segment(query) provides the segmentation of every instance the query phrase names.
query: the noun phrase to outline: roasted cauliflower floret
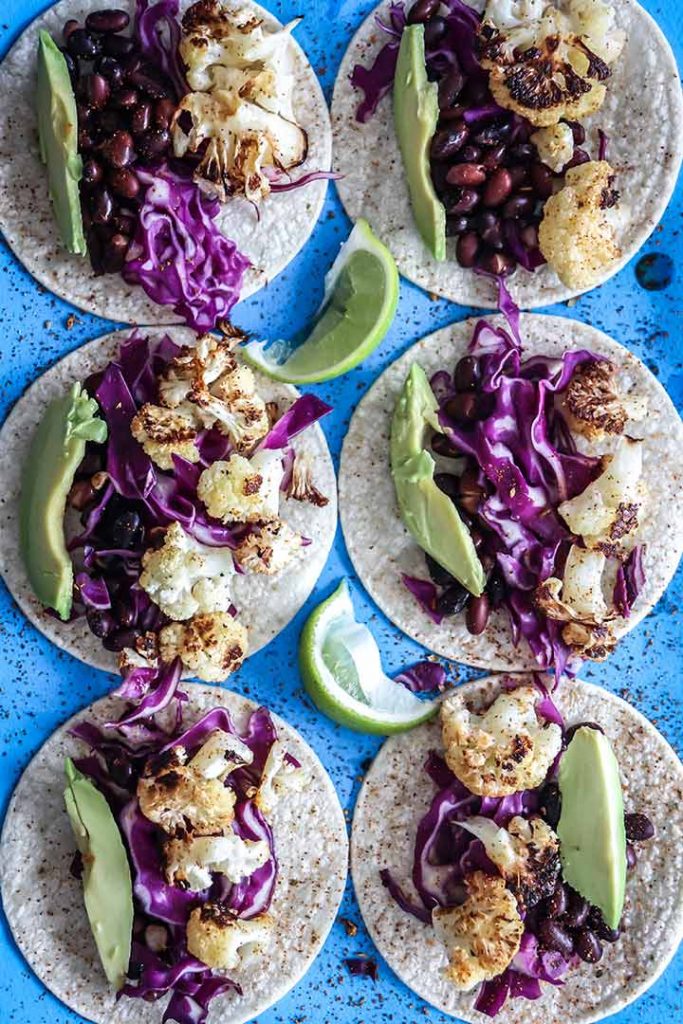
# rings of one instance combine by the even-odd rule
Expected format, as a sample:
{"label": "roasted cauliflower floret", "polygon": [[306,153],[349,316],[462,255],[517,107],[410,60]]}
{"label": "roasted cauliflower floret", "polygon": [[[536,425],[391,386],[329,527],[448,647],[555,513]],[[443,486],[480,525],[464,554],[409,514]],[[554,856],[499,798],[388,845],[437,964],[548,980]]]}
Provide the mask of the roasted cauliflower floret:
{"label": "roasted cauliflower floret", "polygon": [[313,478],[313,468],[310,456],[304,452],[296,452],[293,465],[291,477],[286,495],[294,500],[310,503],[318,507],[324,507],[329,503],[329,499],[316,487]]}
{"label": "roasted cauliflower floret", "polygon": [[437,936],[446,948],[450,964],[444,969],[444,975],[459,990],[467,992],[481,982],[496,977],[508,967],[519,950],[524,927],[514,895],[507,890],[503,879],[477,871],[465,877],[467,897],[462,905],[447,909],[438,907],[433,912],[432,919]]}
{"label": "roasted cauliflower floret", "polygon": [[577,545],[572,545],[566,560],[562,582],[557,577],[550,577],[538,585],[534,594],[535,603],[548,618],[560,621],[579,621],[591,624],[600,624],[609,616],[609,610],[603,592],[602,580],[606,564],[606,558],[603,552],[581,548]]}
{"label": "roasted cauliflower floret", "polygon": [[267,523],[256,525],[239,543],[233,553],[237,563],[248,572],[272,575],[281,571],[302,551],[302,537],[281,520],[277,519]]}
{"label": "roasted cauliflower floret", "polygon": [[[231,342],[211,335],[204,335],[198,338],[195,346],[183,346],[180,351],[167,365],[159,381],[159,398],[160,404],[172,409],[193,401],[194,395],[210,389],[222,376],[234,373],[239,365],[236,360]],[[189,410],[187,414],[194,415],[195,410]]]}
{"label": "roasted cauliflower floret", "polygon": [[274,926],[273,919],[265,913],[247,920],[237,918],[219,903],[208,902],[193,910],[188,921],[186,932],[188,952],[209,967],[216,969],[233,970],[240,966],[243,958],[265,951],[271,943]]}
{"label": "roasted cauliflower floret", "polygon": [[251,764],[253,760],[253,754],[249,747],[238,737],[218,729],[211,733],[200,749],[191,760],[190,765],[207,778],[217,778],[224,780],[232,771],[241,766]]}
{"label": "roasted cauliflower floret", "polygon": [[491,818],[477,816],[458,823],[458,825],[475,836],[483,843],[488,857],[496,866],[520,905],[529,909],[550,895],[555,889],[560,870],[558,837],[546,822],[540,817],[526,818],[519,816],[512,817],[506,828],[499,826]]}
{"label": "roasted cauliflower floret", "polygon": [[567,623],[562,630],[562,638],[569,648],[572,654],[581,658],[598,662],[606,660],[615,648],[618,641],[607,624],[594,625],[573,621]]}
{"label": "roasted cauliflower floret", "polygon": [[568,425],[573,432],[581,434],[593,442],[609,436],[622,435],[629,420],[642,421],[647,411],[647,400],[639,396],[620,393],[616,366],[607,360],[584,363],[577,367],[562,397],[562,410]]}
{"label": "roasted cauliflower floret", "polygon": [[558,174],[572,158],[574,151],[574,138],[571,128],[565,122],[539,129],[531,136],[530,141],[536,146],[540,160]]}
{"label": "roasted cauliflower floret", "polygon": [[489,0],[483,15],[478,42],[481,64],[489,71],[491,92],[500,105],[525,117],[536,127],[555,125],[562,118],[578,120],[600,109],[606,94],[605,81],[611,76],[610,67],[622,50],[625,36],[614,25],[614,11],[599,0],[568,0],[561,10],[543,0]]}
{"label": "roasted cauliflower floret", "polygon": [[278,518],[280,487],[284,473],[281,455],[277,452],[262,451],[253,456],[251,460],[237,454],[231,455],[227,461],[216,461],[201,473],[197,490],[198,497],[205,505],[210,515],[226,523],[240,522],[244,523],[267,522]]}
{"label": "roasted cauliflower floret", "polygon": [[234,817],[235,793],[217,779],[207,779],[187,762],[187,753],[181,745],[170,749],[161,759],[151,759],[145,767],[144,773],[138,781],[137,794],[142,814],[172,836],[189,828],[199,833],[218,833],[230,828]]}
{"label": "roasted cauliflower floret", "polygon": [[588,289],[598,282],[605,269],[621,255],[607,211],[618,202],[618,193],[613,189],[614,173],[607,161],[591,161],[567,170],[564,187],[546,201],[539,229],[539,244],[541,251],[560,279],[568,288]]}
{"label": "roasted cauliflower floret", "polygon": [[241,665],[248,651],[248,636],[246,628],[228,613],[215,612],[195,615],[186,622],[175,622],[163,627],[159,634],[161,656],[163,661],[170,661],[179,656],[186,669],[199,679],[208,682],[222,682]]}
{"label": "roasted cauliflower floret", "polygon": [[165,614],[175,620],[185,620],[198,613],[226,611],[231,605],[230,584],[235,571],[231,550],[227,548],[211,547],[201,544],[184,531],[178,522],[174,522],[167,528],[163,544],[160,548],[147,550],[142,557],[143,570],[140,576],[140,585]]}
{"label": "roasted cauliflower floret", "polygon": [[562,731],[555,723],[540,723],[535,710],[541,694],[534,688],[526,686],[501,693],[487,710],[481,715],[469,711],[462,696],[456,692],[441,704],[441,723],[446,762],[455,775],[472,793],[482,796],[501,797],[538,786],[543,782],[554,759],[561,747]]}
{"label": "roasted cauliflower floret", "polygon": [[165,877],[170,885],[181,885],[193,891],[203,891],[211,885],[213,873],[221,874],[234,884],[247,877],[268,861],[270,854],[268,844],[265,840],[254,841],[244,840],[232,831],[224,835],[210,836],[197,836],[187,835],[165,841],[163,853]]}
{"label": "roasted cauliflower floret", "polygon": [[143,449],[156,465],[165,470],[173,469],[173,454],[195,464],[199,459],[199,452],[196,445],[197,430],[191,418],[179,410],[172,410],[147,403],[143,406],[131,421],[130,427],[133,437],[142,445]]}
{"label": "roasted cauliflower floret", "polygon": [[305,770],[287,759],[285,748],[281,741],[275,741],[271,747],[266,761],[258,790],[254,802],[265,815],[269,815],[280,798],[286,793],[304,789],[310,781],[308,774]]}
{"label": "roasted cauliflower floret", "polygon": [[[195,178],[202,189],[224,202],[232,195],[242,195],[256,203],[270,192],[268,169],[291,169],[304,161],[307,150],[307,134],[297,123],[293,106],[295,67],[289,32],[298,24],[298,19],[277,31],[267,31],[261,19],[247,11],[224,8],[217,0],[201,0],[189,9],[183,18],[180,54],[187,68],[187,78],[191,90],[182,99],[172,126],[175,155],[181,156],[205,147]],[[189,115],[191,126],[184,122]]]}
{"label": "roasted cauliflower floret", "polygon": [[582,492],[573,498],[561,503],[558,508],[559,514],[573,534],[582,537],[587,547],[602,549],[608,554],[612,553],[610,546],[618,545],[619,550],[625,549],[628,541],[633,541],[638,528],[639,512],[645,496],[645,490],[641,481],[643,442],[624,435],[619,440],[612,454],[603,457],[603,472]]}

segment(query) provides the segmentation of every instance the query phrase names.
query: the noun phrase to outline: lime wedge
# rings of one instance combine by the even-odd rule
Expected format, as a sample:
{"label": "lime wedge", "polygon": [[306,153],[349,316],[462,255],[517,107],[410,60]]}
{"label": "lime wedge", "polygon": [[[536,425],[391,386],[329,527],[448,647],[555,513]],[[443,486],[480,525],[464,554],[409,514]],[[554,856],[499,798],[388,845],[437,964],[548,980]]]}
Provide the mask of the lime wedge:
{"label": "lime wedge", "polygon": [[356,621],[347,583],[344,579],[334,593],[314,610],[304,626],[299,643],[299,665],[306,690],[318,708],[331,719],[355,731],[385,735],[407,730],[431,718],[437,711],[437,701],[422,701],[405,687],[386,676],[382,669],[378,647],[369,629]]}
{"label": "lime wedge", "polygon": [[325,295],[314,325],[306,340],[292,350],[286,342],[276,342],[266,347],[267,342],[251,342],[242,348],[243,357],[255,368],[276,380],[296,384],[321,382],[348,372],[368,356],[384,338],[392,323],[398,302],[399,278],[393,256],[373,233],[365,220],[359,218],[325,279]]}

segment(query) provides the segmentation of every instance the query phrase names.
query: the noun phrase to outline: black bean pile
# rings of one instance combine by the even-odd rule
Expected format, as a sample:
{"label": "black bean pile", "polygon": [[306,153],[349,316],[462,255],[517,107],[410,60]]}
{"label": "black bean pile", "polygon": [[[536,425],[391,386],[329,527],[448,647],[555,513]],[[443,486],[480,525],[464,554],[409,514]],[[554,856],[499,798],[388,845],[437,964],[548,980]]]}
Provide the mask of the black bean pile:
{"label": "black bean pile", "polygon": [[78,148],[83,160],[81,200],[87,243],[92,266],[97,274],[121,271],[135,227],[142,195],[140,182],[135,170],[135,163],[153,164],[169,154],[171,143],[170,126],[176,107],[173,85],[163,73],[143,56],[135,40],[124,33],[130,22],[128,12],[110,9],[90,12],[83,25],[74,20],[67,21],[63,28],[64,54],[76,94],[78,118]]}
{"label": "black bean pile", "polygon": [[[577,892],[564,882],[559,881],[553,893],[546,899],[529,910],[526,922],[537,937],[542,947],[559,952],[566,958],[576,955],[586,963],[596,963],[602,958],[604,943],[618,942],[624,928],[611,929],[606,923],[599,909],[591,905]],[[627,839],[627,868],[629,872],[636,868],[637,856],[633,844],[651,839],[655,833],[654,826],[648,817],[641,813],[625,814],[625,827]],[[541,815],[554,830],[560,818],[561,800],[557,783],[549,782],[541,792]],[[595,723],[578,723],[565,735],[565,744],[575,730],[583,726],[599,728]]]}
{"label": "black bean pile", "polygon": [[[466,123],[464,113],[493,103],[486,72],[467,77],[455,61],[448,72],[438,79],[439,123],[431,145],[431,167],[434,186],[447,212],[447,235],[456,238],[456,256],[460,265],[498,275],[509,275],[518,265],[520,252],[526,253],[532,266],[545,262],[538,248],[538,229],[545,201],[561,186],[562,178],[540,161],[536,147],[529,141],[534,129],[526,119],[507,113]],[[420,0],[409,12],[408,23],[424,23],[426,48],[437,47],[448,31],[447,21],[439,14],[440,0]],[[577,123],[571,123],[576,148],[569,167],[591,159],[580,147],[585,140],[585,130]]]}

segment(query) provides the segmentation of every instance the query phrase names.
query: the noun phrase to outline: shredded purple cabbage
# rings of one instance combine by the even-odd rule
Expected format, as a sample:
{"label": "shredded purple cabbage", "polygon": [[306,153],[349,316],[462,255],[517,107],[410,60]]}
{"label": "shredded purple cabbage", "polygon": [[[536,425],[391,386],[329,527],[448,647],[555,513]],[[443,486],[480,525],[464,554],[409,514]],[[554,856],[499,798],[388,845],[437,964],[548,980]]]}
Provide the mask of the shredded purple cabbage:
{"label": "shredded purple cabbage", "polygon": [[222,318],[226,318],[239,298],[245,273],[251,263],[237,249],[236,245],[222,234],[215,222],[220,209],[220,203],[203,193],[190,178],[163,166],[152,169],[136,168],[137,175],[146,191],[140,208],[135,232],[122,273],[128,283],[141,286],[149,297],[158,304],[172,307],[185,323],[199,332],[212,330]]}
{"label": "shredded purple cabbage", "polygon": [[624,618],[630,617],[633,604],[645,585],[646,579],[643,561],[647,545],[638,545],[630,553],[625,563],[619,565],[614,588],[613,601],[618,613]]}
{"label": "shredded purple cabbage", "polygon": [[366,956],[359,956],[344,959],[344,963],[350,975],[361,977],[369,977],[375,983],[378,977],[378,968],[375,960]]}
{"label": "shredded purple cabbage", "polygon": [[133,35],[145,57],[155,66],[160,68],[173,84],[176,91],[176,99],[180,99],[188,90],[181,59],[178,50],[181,34],[178,0],[158,0],[150,6],[149,0],[137,0],[133,28]]}
{"label": "shredded purple cabbage", "polygon": [[385,23],[376,15],[376,23],[390,38],[379,52],[371,68],[366,68],[359,64],[353,68],[350,79],[353,86],[363,92],[364,96],[356,111],[356,120],[361,123],[365,123],[372,117],[380,102],[392,90],[400,44],[401,36],[407,22],[403,2],[389,4],[389,22]]}
{"label": "shredded purple cabbage", "polygon": [[278,420],[258,446],[258,450],[271,450],[286,449],[294,438],[310,426],[331,412],[332,408],[316,396],[312,394],[305,394],[298,398]]}
{"label": "shredded purple cabbage", "polygon": [[322,180],[338,180],[343,177],[339,172],[315,170],[304,174],[295,180],[284,180],[278,179],[270,181],[270,189],[273,194],[289,192],[305,186],[315,181]]}
{"label": "shredded purple cabbage", "polygon": [[443,620],[443,616],[435,611],[435,604],[438,593],[436,586],[430,581],[408,575],[403,573],[401,577],[404,585],[416,599],[424,611],[435,624],[439,625]]}
{"label": "shredded purple cabbage", "polygon": [[609,138],[605,132],[601,129],[598,129],[599,146],[598,151],[598,160],[601,161],[607,160]]}
{"label": "shredded purple cabbage", "polygon": [[395,677],[394,681],[400,683],[413,693],[419,693],[432,694],[445,688],[446,678],[446,672],[442,665],[437,662],[423,661],[405,670]]}

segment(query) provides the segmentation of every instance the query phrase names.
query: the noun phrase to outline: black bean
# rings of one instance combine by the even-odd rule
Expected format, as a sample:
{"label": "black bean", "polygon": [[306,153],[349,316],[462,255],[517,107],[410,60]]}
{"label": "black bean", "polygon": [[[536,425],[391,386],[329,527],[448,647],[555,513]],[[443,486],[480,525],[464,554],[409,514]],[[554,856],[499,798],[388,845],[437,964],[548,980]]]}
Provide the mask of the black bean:
{"label": "black bean", "polygon": [[100,184],[102,182],[104,174],[101,164],[96,160],[92,158],[88,158],[83,162],[82,175],[82,180],[85,187],[90,188]]}
{"label": "black bean", "polygon": [[588,922],[590,929],[603,941],[611,943],[617,942],[623,932],[621,926],[615,929],[612,928],[607,925],[599,908],[595,907],[591,907]]}
{"label": "black bean", "polygon": [[440,110],[446,110],[455,106],[462,91],[464,83],[464,77],[459,68],[456,67],[447,74],[440,80],[438,88],[438,103]]}
{"label": "black bean", "polygon": [[463,391],[474,390],[481,378],[481,369],[479,361],[477,357],[468,355],[461,358],[455,365],[453,378],[455,387],[457,391]]}
{"label": "black bean", "polygon": [[139,102],[139,94],[132,86],[124,86],[114,92],[111,98],[111,105],[116,108],[122,110],[133,110],[133,118]]}
{"label": "black bean", "polygon": [[121,128],[121,114],[116,110],[110,107],[98,112],[97,121],[97,127],[104,136],[110,136]]}
{"label": "black bean", "polygon": [[109,82],[103,75],[96,73],[91,73],[81,80],[79,87],[79,96],[86,105],[96,110],[104,108],[110,98],[111,88]]}
{"label": "black bean", "polygon": [[526,143],[521,143],[510,147],[509,152],[509,156],[510,160],[516,163],[528,163],[536,157],[536,149],[532,144]]}
{"label": "black bean", "polygon": [[447,211],[448,215],[458,215],[471,213],[479,203],[480,197],[476,190],[469,188],[457,189],[452,199],[447,205]]}
{"label": "black bean", "polygon": [[131,83],[153,99],[159,99],[168,97],[168,89],[155,78],[143,70],[136,70],[128,73],[128,79]]}
{"label": "black bean", "polygon": [[456,257],[459,264],[464,267],[469,268],[475,266],[479,248],[479,238],[475,232],[467,232],[459,236],[456,248]]}
{"label": "black bean", "polygon": [[506,121],[502,123],[493,123],[486,126],[474,135],[474,142],[479,145],[487,147],[496,147],[507,141],[512,131],[512,127],[511,123]]}
{"label": "black bean", "polygon": [[631,842],[639,842],[648,840],[654,837],[655,833],[655,828],[648,816],[642,813],[634,813],[625,814],[625,823],[626,837]]}
{"label": "black bean", "polygon": [[538,227],[534,224],[530,224],[521,229],[520,234],[520,240],[525,247],[529,249],[534,249],[538,248],[539,241],[538,236]]}
{"label": "black bean", "polygon": [[130,629],[118,629],[107,637],[103,642],[105,649],[115,652],[119,652],[128,647],[133,647],[137,635],[135,631]]}
{"label": "black bean", "polygon": [[163,129],[150,131],[136,138],[136,146],[140,155],[143,160],[153,160],[163,155],[170,145],[170,133],[166,130]]}
{"label": "black bean", "polygon": [[102,41],[102,46],[103,52],[109,56],[120,58],[128,57],[135,51],[136,47],[135,41],[129,37],[116,35],[105,35]]}
{"label": "black bean", "polygon": [[75,481],[70,490],[68,496],[68,504],[78,511],[82,511],[92,502],[96,492],[90,481],[86,479]]}
{"label": "black bean", "polygon": [[580,930],[575,938],[574,947],[576,953],[585,963],[597,963],[602,958],[603,950],[602,946],[596,935],[589,928],[584,928]]}
{"label": "black bean", "polygon": [[134,609],[130,601],[122,600],[113,601],[112,610],[114,615],[119,625],[125,628],[131,628],[135,623],[135,614]]}
{"label": "black bean", "polygon": [[425,23],[437,13],[441,4],[441,0],[418,0],[409,11],[407,20],[409,24]]}
{"label": "black bean", "polygon": [[481,267],[489,273],[498,276],[507,276],[515,269],[516,263],[512,257],[502,252],[491,252],[483,254],[479,262]]}
{"label": "black bean", "polygon": [[140,193],[140,183],[136,174],[128,168],[119,168],[111,171],[108,176],[108,183],[115,194],[126,199],[133,199]]}
{"label": "black bean", "polygon": [[545,907],[546,913],[549,918],[557,918],[562,916],[566,911],[568,904],[567,891],[562,882],[558,882],[557,886],[551,895],[545,902]]}
{"label": "black bean", "polygon": [[488,150],[482,160],[482,164],[487,171],[493,171],[498,168],[506,155],[507,150],[505,145],[499,145]]}
{"label": "black bean", "polygon": [[469,467],[464,471],[459,479],[459,485],[457,501],[460,510],[470,515],[475,515],[483,498],[485,497],[485,491],[479,483],[477,470]]}
{"label": "black bean", "polygon": [[132,548],[139,541],[142,525],[140,515],[136,512],[132,510],[127,510],[115,520],[112,529],[112,541],[115,548]]}
{"label": "black bean", "polygon": [[479,147],[472,145],[465,145],[458,155],[458,158],[465,163],[479,163],[482,157],[482,151]]}
{"label": "black bean", "polygon": [[86,28],[91,31],[101,33],[117,33],[123,31],[128,25],[130,21],[130,17],[128,13],[120,9],[107,9],[105,10],[91,12],[86,18]]}
{"label": "black bean", "polygon": [[583,927],[587,920],[590,908],[588,903],[579,893],[574,890],[570,890],[569,895],[568,908],[563,918],[563,923],[568,927],[572,929],[577,929]]}
{"label": "black bean", "polygon": [[152,109],[150,103],[143,102],[138,104],[132,112],[131,117],[131,126],[132,132],[136,135],[142,135],[148,131],[151,125],[152,117]]}
{"label": "black bean", "polygon": [[499,250],[503,248],[504,241],[501,221],[496,214],[489,210],[481,212],[478,217],[476,226],[483,241],[491,248],[495,250]]}
{"label": "black bean", "polygon": [[471,635],[479,635],[484,632],[490,615],[490,603],[488,595],[485,591],[483,594],[477,597],[471,597],[468,603],[466,613],[466,628]]}
{"label": "black bean", "polygon": [[125,167],[132,163],[135,157],[134,142],[130,133],[123,130],[117,130],[104,142],[100,148],[103,158],[111,167],[118,168]]}
{"label": "black bean", "polygon": [[457,151],[462,147],[468,137],[469,131],[464,121],[458,121],[448,128],[440,130],[434,135],[431,145],[431,155],[434,160],[444,160],[454,156]]}
{"label": "black bean", "polygon": [[69,35],[67,42],[68,51],[74,56],[89,60],[93,60],[101,53],[101,43],[98,37],[81,28],[75,28]]}
{"label": "black bean", "polygon": [[427,48],[435,47],[444,37],[448,28],[446,20],[442,17],[438,15],[433,15],[425,25],[425,44]]}
{"label": "black bean", "polygon": [[483,194],[483,201],[485,206],[491,207],[495,207],[504,203],[509,196],[512,189],[512,181],[509,170],[505,168],[499,168],[494,171],[485,188]]}
{"label": "black bean", "polygon": [[434,433],[431,440],[431,448],[435,453],[444,457],[453,458],[457,458],[461,456],[461,452],[456,448],[445,434]]}
{"label": "black bean", "polygon": [[547,166],[541,163],[531,164],[530,171],[530,177],[532,186],[536,195],[543,199],[549,198],[553,193],[553,173]]}
{"label": "black bean", "polygon": [[579,122],[573,121],[567,121],[566,124],[571,128],[573,139],[575,146],[582,146],[586,138],[586,133],[584,127]]}
{"label": "black bean", "polygon": [[486,179],[486,172],[482,165],[466,163],[460,163],[451,167],[448,171],[446,177],[446,181],[450,184],[463,187],[471,187],[481,185]]}
{"label": "black bean", "polygon": [[448,215],[446,221],[446,233],[447,237],[452,237],[457,236],[469,230],[470,224],[470,219],[463,215]]}
{"label": "black bean", "polygon": [[540,812],[546,822],[554,829],[557,825],[559,821],[561,809],[561,797],[558,784],[549,781],[543,788],[540,795]]}
{"label": "black bean", "polygon": [[99,187],[91,193],[90,204],[90,211],[93,223],[97,225],[103,225],[108,223],[111,219],[114,207],[113,199],[109,190],[105,187]]}
{"label": "black bean", "polygon": [[120,233],[128,237],[132,237],[135,232],[137,220],[133,215],[119,212],[114,215],[112,219],[112,226],[116,232]]}
{"label": "black bean", "polygon": [[436,473],[434,476],[434,481],[437,487],[445,494],[455,502],[459,493],[459,481],[458,477],[450,473]]}
{"label": "black bean", "polygon": [[92,633],[99,638],[103,639],[109,636],[116,625],[112,615],[107,611],[88,609],[86,612],[86,619],[89,627]]}
{"label": "black bean", "polygon": [[66,48],[60,50],[64,58],[71,81],[73,86],[76,86],[78,82],[80,73],[80,67],[78,59],[70,54]]}
{"label": "black bean", "polygon": [[573,155],[569,162],[565,166],[564,171],[591,161],[590,155],[584,150],[578,147],[573,150],[574,151]]}
{"label": "black bean", "polygon": [[120,63],[114,58],[110,56],[104,55],[97,59],[94,66],[94,70],[109,81],[114,90],[123,84],[124,78],[123,70]]}
{"label": "black bean", "polygon": [[490,99],[488,81],[488,75],[483,75],[480,77],[469,77],[466,90],[467,99],[472,106],[479,106]]}
{"label": "black bean", "polygon": [[153,122],[156,129],[169,129],[177,105],[169,98],[162,98],[155,103],[153,114]]}
{"label": "black bean", "polygon": [[435,610],[438,614],[448,616],[457,614],[463,611],[470,597],[469,592],[457,582],[445,589],[435,602]]}
{"label": "black bean", "polygon": [[528,167],[517,164],[508,168],[513,191],[517,191],[523,186],[529,186],[530,176]]}
{"label": "black bean", "polygon": [[120,233],[116,233],[103,243],[102,258],[103,267],[106,273],[116,273],[120,271],[124,265],[130,239]]}
{"label": "black bean", "polygon": [[465,106],[459,103],[455,103],[453,106],[446,108],[442,108],[439,113],[439,128],[446,127],[452,122],[461,120],[466,110]]}
{"label": "black bean", "polygon": [[572,939],[568,932],[557,922],[551,919],[547,919],[540,922],[538,929],[538,938],[542,946],[559,952],[568,959],[573,953],[573,944]]}
{"label": "black bean", "polygon": [[630,843],[627,842],[626,847],[626,853],[627,871],[630,872],[634,871],[637,865],[637,855],[634,846]]}
{"label": "black bean", "polygon": [[109,773],[115,783],[123,788],[127,788],[132,782],[134,773],[130,758],[119,755],[112,755],[106,759]]}
{"label": "black bean", "polygon": [[489,596],[490,601],[492,608],[497,608],[501,606],[505,597],[507,590],[506,584],[500,570],[496,569],[492,573],[487,583],[486,590]]}
{"label": "black bean", "polygon": [[509,219],[517,219],[528,215],[533,212],[534,205],[534,201],[531,196],[524,194],[515,194],[505,204],[502,211],[503,217]]}
{"label": "black bean", "polygon": [[65,22],[63,29],[63,37],[64,43],[68,43],[69,38],[75,30],[81,28],[80,23],[74,19],[70,19]]}
{"label": "black bean", "polygon": [[462,392],[457,394],[446,402],[444,406],[444,410],[447,416],[459,423],[467,424],[476,421],[479,417],[479,410],[477,396],[471,392]]}
{"label": "black bean", "polygon": [[437,586],[444,587],[448,587],[457,582],[449,572],[445,569],[434,559],[427,553],[425,553],[425,558],[427,569],[431,579]]}

